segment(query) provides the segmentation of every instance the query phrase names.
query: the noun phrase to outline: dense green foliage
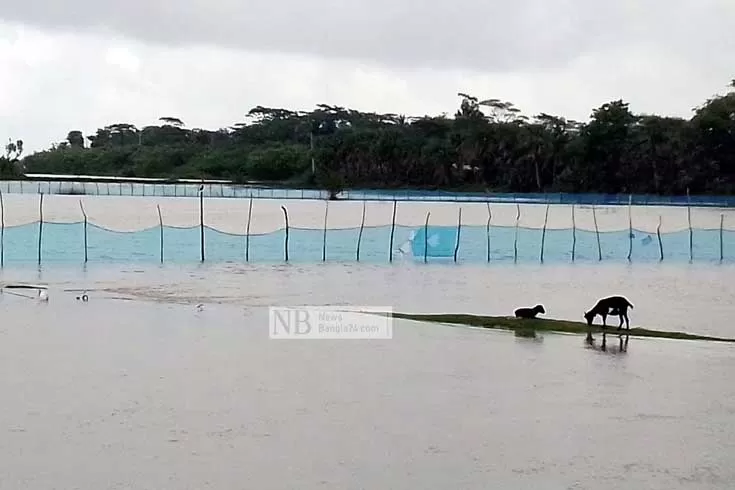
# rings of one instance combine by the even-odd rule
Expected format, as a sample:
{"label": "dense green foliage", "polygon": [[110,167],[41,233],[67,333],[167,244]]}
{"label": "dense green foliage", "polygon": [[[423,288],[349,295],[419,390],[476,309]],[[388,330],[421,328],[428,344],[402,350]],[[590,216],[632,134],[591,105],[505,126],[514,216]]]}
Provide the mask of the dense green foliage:
{"label": "dense green foliage", "polygon": [[23,140],[18,140],[14,142],[10,141],[5,147],[5,154],[0,157],[0,178],[11,179],[21,177],[23,173],[21,169],[20,157],[23,151]]}
{"label": "dense green foliage", "polygon": [[[161,125],[139,129],[129,124],[112,124],[86,137],[79,131],[69,131],[66,140],[48,150],[29,155],[20,161],[26,172],[177,178],[223,178],[235,180],[286,181],[300,185],[314,184],[334,190],[345,187],[391,188],[398,187],[493,190],[515,192],[578,192],[684,194],[688,187],[692,193],[735,193],[735,90],[708,100],[688,119],[634,114],[623,100],[613,101],[593,110],[589,122],[581,123],[545,114],[528,119],[513,104],[493,99],[483,101],[461,93],[461,106],[453,118],[443,116],[410,118],[393,114],[367,113],[319,104],[312,113],[257,107],[246,115],[247,122],[221,130],[185,129],[183,122],[175,118],[161,118]],[[317,171],[312,178],[312,160]]]}

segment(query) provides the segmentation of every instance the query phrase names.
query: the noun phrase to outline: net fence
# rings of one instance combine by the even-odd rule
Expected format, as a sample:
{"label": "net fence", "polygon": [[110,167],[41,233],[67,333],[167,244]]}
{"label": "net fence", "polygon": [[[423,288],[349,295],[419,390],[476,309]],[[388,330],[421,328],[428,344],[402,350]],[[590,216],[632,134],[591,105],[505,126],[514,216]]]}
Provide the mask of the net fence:
{"label": "net fence", "polygon": [[355,201],[330,201],[308,200],[286,202],[276,199],[177,198],[157,199],[153,197],[40,195],[24,194],[2,194],[4,227],[20,226],[38,222],[71,224],[86,221],[99,227],[118,232],[134,232],[159,227],[192,228],[202,225],[227,234],[244,235],[248,232],[253,235],[266,234],[286,227],[286,214],[291,229],[345,229],[393,225],[415,227],[428,224],[435,226],[489,226],[557,230],[572,229],[603,232],[622,231],[632,229],[649,233],[670,233],[689,229],[708,230],[735,230],[734,210],[728,208],[648,206],[609,206],[479,203]]}
{"label": "net fence", "polygon": [[[491,236],[494,256],[519,258],[518,247],[524,248],[520,255],[542,257],[546,246],[551,254],[574,255],[573,242],[579,240],[579,255],[602,259],[602,242],[614,240],[618,249],[628,243],[631,252],[634,236],[637,245],[661,242],[668,236],[677,236],[676,245],[681,255],[693,255],[694,240],[692,234],[697,234],[697,245],[707,247],[721,258],[735,236],[735,212],[732,208],[628,205],[602,206],[550,204],[468,203],[415,201],[293,200],[258,198],[231,199],[227,198],[187,197],[159,199],[153,196],[89,196],[1,193],[0,197],[4,241],[12,240],[12,229],[27,228],[40,237],[38,247],[53,247],[53,238],[47,234],[43,245],[39,234],[45,225],[84,225],[85,257],[87,244],[87,226],[114,233],[140,233],[161,230],[161,250],[164,230],[207,230],[239,239],[292,232],[290,247],[297,249],[310,247],[317,252],[327,239],[327,232],[335,237],[332,242],[343,240],[343,258],[354,256],[360,240],[379,241],[369,236],[369,230],[381,229],[381,247],[421,256],[457,256],[459,245],[464,248],[463,253],[483,257],[491,253]],[[23,240],[25,249],[31,245],[30,231],[26,231]],[[393,231],[399,228],[407,232],[393,237]],[[156,246],[150,242],[151,255],[156,255]],[[268,248],[284,248],[272,241]],[[190,245],[196,252],[196,241],[189,239]],[[302,238],[316,243],[299,243]],[[242,240],[232,247],[242,247]],[[299,230],[312,233],[298,235]],[[689,243],[681,242],[688,236]]]}
{"label": "net fence", "polygon": [[[112,182],[69,180],[19,180],[15,181],[0,181],[0,191],[6,194],[17,193],[39,194],[158,197],[198,197],[201,192],[205,198],[261,198],[291,200],[316,199],[323,200],[329,198],[329,192],[317,189],[277,188],[252,184],[240,184],[206,181],[181,181],[168,183],[128,181],[124,180]],[[675,196],[607,194],[529,193],[515,194],[511,193],[461,192],[438,190],[392,189],[346,189],[337,194],[343,200],[424,201],[478,202],[535,203],[615,205],[628,203],[630,199],[637,205],[681,205],[735,207],[735,196]],[[66,176],[76,178],[83,176]]]}

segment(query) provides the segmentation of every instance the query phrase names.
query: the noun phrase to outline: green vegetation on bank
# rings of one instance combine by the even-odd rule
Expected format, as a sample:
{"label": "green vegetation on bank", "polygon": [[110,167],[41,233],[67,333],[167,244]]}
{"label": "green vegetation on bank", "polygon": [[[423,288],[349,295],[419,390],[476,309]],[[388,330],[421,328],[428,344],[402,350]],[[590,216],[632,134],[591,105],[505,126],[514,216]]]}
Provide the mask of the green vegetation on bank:
{"label": "green vegetation on bank", "polygon": [[[463,314],[420,314],[392,313],[393,318],[413,320],[418,321],[461,325],[484,328],[509,330],[521,332],[522,336],[528,336],[529,331],[544,332],[552,332],[578,334],[587,334],[588,330],[586,323],[549,319],[519,319],[512,317],[483,316]],[[622,330],[622,333],[627,333],[633,337],[664,338],[669,339],[730,342],[735,342],[735,339],[723,338],[676,332],[653,330],[642,328],[632,328],[628,331]],[[601,325],[593,325],[592,333],[602,333]],[[608,334],[617,334],[616,325],[607,329]]]}
{"label": "green vegetation on bank", "polygon": [[369,113],[321,104],[310,113],[258,106],[248,112],[243,122],[219,130],[187,129],[183,121],[174,117],[160,117],[160,124],[139,128],[127,123],[113,123],[88,136],[75,129],[50,149],[22,157],[22,140],[9,144],[0,159],[0,178],[14,178],[26,173],[81,174],[132,177],[229,179],[238,182],[254,180],[337,190],[345,188],[410,188],[512,192],[566,192],[684,194],[688,188],[694,194],[735,194],[735,79],[728,93],[711,98],[695,109],[691,119],[635,114],[623,100],[611,101],[592,111],[590,120],[582,123],[543,113],[529,118],[509,102],[460,94],[460,106],[454,117],[440,116],[407,117],[402,115]]}

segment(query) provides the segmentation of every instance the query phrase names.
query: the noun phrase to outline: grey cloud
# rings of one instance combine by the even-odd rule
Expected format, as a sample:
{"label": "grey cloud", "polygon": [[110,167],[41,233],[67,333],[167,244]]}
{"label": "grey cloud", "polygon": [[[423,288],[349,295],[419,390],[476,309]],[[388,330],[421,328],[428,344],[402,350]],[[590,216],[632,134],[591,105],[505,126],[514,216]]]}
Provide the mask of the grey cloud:
{"label": "grey cloud", "polygon": [[142,41],[172,46],[202,44],[254,51],[275,52],[368,61],[400,67],[457,68],[482,71],[536,71],[560,67],[582,54],[622,48],[639,43],[655,42],[681,56],[697,58],[706,46],[714,58],[732,48],[733,38],[731,26],[735,25],[733,0],[620,0],[613,2],[598,0],[442,0],[324,0],[317,2],[298,0],[244,1],[232,0],[130,0],[126,2],[103,2],[87,0],[38,0],[18,3],[0,13],[5,20],[68,31],[105,30]]}

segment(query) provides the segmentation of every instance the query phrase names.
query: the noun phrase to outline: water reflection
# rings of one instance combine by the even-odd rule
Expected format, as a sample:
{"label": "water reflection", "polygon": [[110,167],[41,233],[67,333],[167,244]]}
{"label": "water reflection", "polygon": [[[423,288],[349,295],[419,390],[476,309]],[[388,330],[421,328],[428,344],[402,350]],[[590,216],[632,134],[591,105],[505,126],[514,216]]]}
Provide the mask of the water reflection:
{"label": "water reflection", "polygon": [[613,345],[608,350],[607,339],[607,331],[602,331],[602,341],[600,345],[596,345],[596,340],[589,333],[585,341],[587,347],[603,352],[607,352],[613,354],[618,354],[627,353],[630,335],[626,333],[622,333],[610,334],[618,337],[619,345]]}

